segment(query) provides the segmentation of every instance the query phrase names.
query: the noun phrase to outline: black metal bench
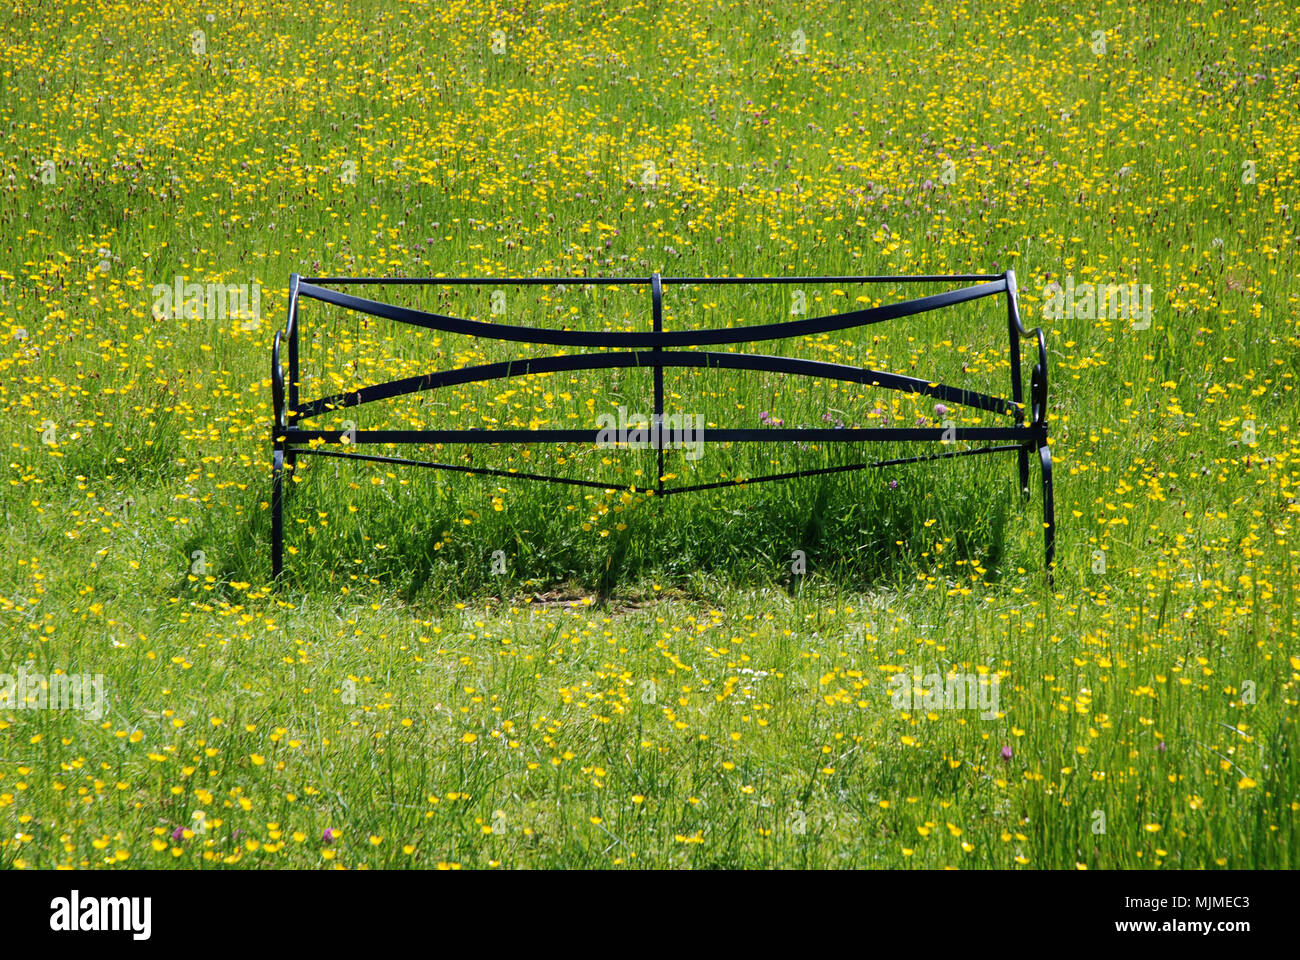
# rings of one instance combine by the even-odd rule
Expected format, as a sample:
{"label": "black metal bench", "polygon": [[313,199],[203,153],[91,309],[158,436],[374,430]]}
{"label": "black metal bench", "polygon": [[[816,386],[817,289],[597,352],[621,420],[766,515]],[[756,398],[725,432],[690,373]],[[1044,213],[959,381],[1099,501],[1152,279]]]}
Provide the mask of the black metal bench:
{"label": "black metal bench", "polygon": [[[299,454],[424,467],[479,475],[548,481],[609,490],[633,490],[632,486],[456,464],[438,463],[324,448],[321,443],[341,446],[345,431],[313,428],[302,423],[329,411],[453,385],[552,372],[633,367],[654,371],[653,441],[659,461],[657,496],[957,457],[1016,451],[1021,491],[1029,495],[1029,453],[1037,449],[1042,471],[1045,564],[1050,583],[1054,556],[1054,506],[1047,424],[1047,353],[1042,328],[1027,332],[1020,319],[1014,270],[997,275],[880,277],[671,278],[654,274],[647,278],[307,278],[291,275],[287,325],[276,333],[272,347],[273,469],[271,557],[274,578],[282,573],[285,469],[294,470]],[[709,429],[701,440],[708,443],[795,441],[840,442],[887,441],[975,441],[998,444],[889,460],[841,465],[724,481],[665,487],[663,476],[664,371],[666,367],[722,368],[772,372],[858,383],[914,393],[1011,417],[1013,426],[963,428],[916,427]],[[1011,398],[1003,398],[887,372],[807,359],[691,349],[704,346],[773,340],[866,326],[1002,294],[1007,296]],[[299,399],[299,308],[303,297],[413,326],[493,340],[599,349],[603,352],[520,359],[438,371],[310,400]],[[591,332],[490,323],[420,311],[363,298],[331,288],[345,285],[647,285],[651,291],[652,329],[644,332]],[[663,285],[906,283],[910,282],[958,282],[970,285],[939,294],[843,313],[752,326],[674,331],[663,331]],[[390,430],[347,430],[349,444],[455,444],[596,443],[600,432],[593,429],[474,429]],[[1022,381],[1020,338],[1034,336],[1039,356],[1031,372],[1030,417],[1026,423]],[[288,388],[281,359],[281,341],[288,346]]]}

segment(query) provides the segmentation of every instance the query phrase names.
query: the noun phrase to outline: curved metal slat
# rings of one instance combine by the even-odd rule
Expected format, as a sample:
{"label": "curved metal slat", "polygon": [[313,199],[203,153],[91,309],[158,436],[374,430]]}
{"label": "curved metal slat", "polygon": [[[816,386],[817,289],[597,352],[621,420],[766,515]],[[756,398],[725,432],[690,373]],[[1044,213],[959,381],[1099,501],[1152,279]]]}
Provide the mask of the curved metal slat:
{"label": "curved metal slat", "polygon": [[744,327],[681,331],[653,332],[575,331],[489,323],[416,310],[367,299],[306,283],[300,284],[298,294],[351,310],[416,326],[486,339],[570,346],[622,348],[694,346],[752,342],[805,336],[868,325],[931,311],[1001,293],[1007,288],[1003,278],[969,287],[887,305],[814,318]]}
{"label": "curved metal slat", "polygon": [[671,367],[748,370],[789,374],[871,385],[929,396],[943,401],[997,413],[1013,415],[1018,407],[1009,400],[899,374],[819,361],[767,355],[702,352],[691,353],[650,351],[640,352],[565,355],[497,362],[413,376],[303,403],[294,421],[317,416],[324,412],[448,386],[535,374],[594,369]]}

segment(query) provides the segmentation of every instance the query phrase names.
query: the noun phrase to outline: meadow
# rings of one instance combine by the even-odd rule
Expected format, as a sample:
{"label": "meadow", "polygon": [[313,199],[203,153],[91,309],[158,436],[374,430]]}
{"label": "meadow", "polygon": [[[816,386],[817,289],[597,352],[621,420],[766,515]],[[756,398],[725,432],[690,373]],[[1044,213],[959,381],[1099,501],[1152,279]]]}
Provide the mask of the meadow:
{"label": "meadow", "polygon": [[[0,16],[0,430],[6,449],[0,507],[0,867],[27,868],[1293,868],[1300,834],[1300,768],[1292,753],[1300,691],[1300,397],[1299,190],[1300,15],[1287,2],[1067,3],[536,3],[225,0],[214,3],[15,1]],[[303,457],[290,481],[285,576],[270,576],[271,338],[285,320],[289,275],[592,277],[591,283],[518,289],[432,286],[369,294],[473,319],[597,330],[646,330],[649,293],[599,284],[603,277],[994,273],[1015,269],[1026,323],[1047,330],[1058,528],[1055,580],[1044,577],[1038,466],[1024,497],[1011,454],[656,499],[653,452],[585,446],[429,448],[421,458],[637,485],[637,492],[572,488]],[[668,372],[668,408],[719,426],[992,425],[991,416],[910,395],[740,371]],[[473,384],[320,417],[320,427],[592,427],[603,412],[650,410],[649,375],[605,370]],[[988,300],[910,321],[765,345],[762,351],[869,366],[1008,396],[1006,302]],[[302,310],[304,397],[432,370],[549,352],[414,330],[311,302]],[[802,288],[672,287],[665,301],[666,328],[755,324],[841,312],[946,288],[813,283]],[[767,443],[668,455],[671,482],[701,482],[927,451]],[[1055,288],[1137,284],[1153,304],[1149,322],[1051,306]],[[177,281],[256,290],[256,317],[158,306]],[[100,709],[51,709],[61,677],[100,677]],[[996,691],[996,703],[955,708],[927,677]],[[3,696],[5,675],[46,678]]]}

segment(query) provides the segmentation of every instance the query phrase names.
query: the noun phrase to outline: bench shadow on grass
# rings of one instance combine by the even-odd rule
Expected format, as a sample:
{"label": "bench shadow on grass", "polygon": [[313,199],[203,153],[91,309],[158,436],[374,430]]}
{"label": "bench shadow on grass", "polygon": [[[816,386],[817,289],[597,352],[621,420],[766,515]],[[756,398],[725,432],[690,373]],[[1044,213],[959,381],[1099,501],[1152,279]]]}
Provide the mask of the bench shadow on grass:
{"label": "bench shadow on grass", "polygon": [[[999,580],[1007,548],[1005,534],[1008,513],[1011,508],[1010,485],[999,491],[992,483],[963,496],[941,476],[916,481],[917,486],[935,480],[924,495],[898,494],[877,477],[878,486],[845,483],[835,478],[811,481],[807,490],[795,494],[792,502],[783,502],[775,491],[735,491],[755,500],[731,509],[744,512],[745,537],[731,541],[738,546],[747,541],[750,552],[770,554],[764,569],[751,571],[760,577],[775,571],[774,579],[793,594],[815,578],[831,588],[860,590],[912,580],[918,573],[942,573],[937,570],[933,539],[949,538],[942,555],[945,571],[952,572],[957,560],[982,569],[985,582]],[[719,573],[736,564],[725,548],[700,557],[702,569]],[[926,521],[940,520],[934,534]],[[719,542],[727,543],[726,532],[719,530]]]}
{"label": "bench shadow on grass", "polygon": [[[919,572],[966,577],[977,565],[987,583],[1004,576],[1007,519],[1023,514],[1024,522],[1033,524],[1032,505],[1021,507],[1011,479],[995,472],[955,477],[940,469],[914,469],[910,476],[864,473],[726,489],[643,501],[584,530],[588,513],[581,497],[549,488],[531,488],[546,502],[543,510],[527,508],[528,488],[517,488],[523,522],[516,522],[509,512],[483,512],[484,493],[478,480],[457,480],[429,502],[367,520],[371,544],[350,537],[338,560],[374,553],[373,540],[386,543],[380,580],[399,590],[404,599],[531,596],[556,591],[612,603],[638,596],[649,581],[698,592],[701,583],[723,581],[740,587],[780,585],[793,592],[816,580],[832,589],[863,589],[913,580]],[[463,540],[431,549],[443,530],[458,530]],[[459,526],[468,507],[480,515],[473,525]],[[941,555],[935,552],[934,541],[944,541]]]}
{"label": "bench shadow on grass", "polygon": [[[987,584],[1002,579],[1008,562],[1007,523],[1036,525],[1035,503],[1021,500],[1007,471],[991,470],[954,477],[950,471],[912,467],[910,473],[874,471],[649,499],[601,521],[605,535],[584,529],[583,495],[520,482],[514,487],[518,512],[483,510],[493,482],[459,477],[401,488],[394,501],[361,503],[351,525],[341,522],[308,536],[297,520],[323,511],[346,515],[347,487],[308,468],[286,499],[286,538],[285,583],[299,589],[332,590],[356,577],[377,580],[408,604],[450,600],[591,597],[600,605],[617,607],[645,599],[648,583],[660,583],[668,593],[709,599],[702,584],[724,582],[740,588],[779,585],[792,593],[817,583],[828,589],[864,590],[907,583],[922,575],[969,577],[977,565]],[[244,520],[193,532],[183,545],[184,557],[220,542],[211,570],[220,581],[266,582],[269,578],[269,512],[261,506],[267,494],[250,486]],[[467,527],[461,522],[470,510],[479,518]],[[184,573],[176,586],[194,588]],[[942,554],[935,553],[935,540],[944,541]]]}

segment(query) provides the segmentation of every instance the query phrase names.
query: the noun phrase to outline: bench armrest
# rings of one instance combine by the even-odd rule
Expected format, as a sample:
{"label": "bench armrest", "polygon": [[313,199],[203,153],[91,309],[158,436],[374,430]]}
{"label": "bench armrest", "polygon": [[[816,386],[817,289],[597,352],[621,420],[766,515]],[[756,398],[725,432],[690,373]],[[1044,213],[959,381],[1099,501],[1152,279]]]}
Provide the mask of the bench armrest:
{"label": "bench armrest", "polygon": [[[1046,421],[1048,378],[1048,365],[1045,332],[1040,326],[1027,330],[1021,321],[1014,271],[1007,270],[1007,277],[1011,334],[1015,339],[1012,351],[1013,362],[1020,357],[1020,339],[1030,337],[1036,339],[1038,358],[1031,372],[1030,391],[1031,425],[1037,427],[1045,427]],[[1013,384],[1019,385],[1020,380],[1020,370],[1013,370]]]}
{"label": "bench armrest", "polygon": [[284,331],[277,330],[273,340],[271,372],[273,410],[273,434],[277,434],[287,427],[285,414],[284,395],[284,375],[280,357],[280,344]]}
{"label": "bench armrest", "polygon": [[292,274],[290,279],[288,312],[285,327],[276,332],[273,342],[272,359],[273,433],[277,435],[287,428],[288,412],[286,406],[286,380],[280,357],[280,345],[283,339],[288,343],[289,355],[289,380],[287,394],[289,406],[297,407],[297,391],[298,361],[296,323],[300,278],[298,274]]}

